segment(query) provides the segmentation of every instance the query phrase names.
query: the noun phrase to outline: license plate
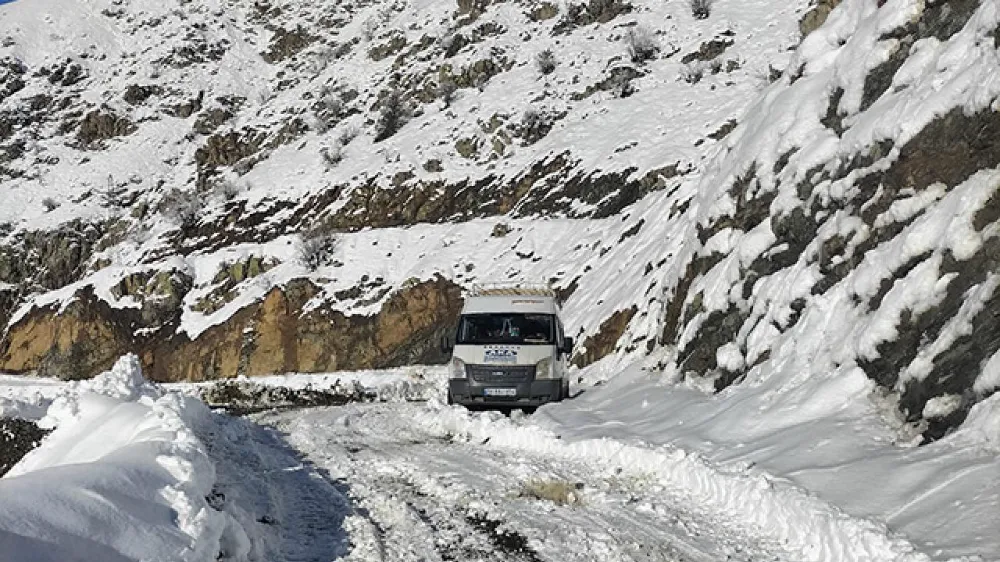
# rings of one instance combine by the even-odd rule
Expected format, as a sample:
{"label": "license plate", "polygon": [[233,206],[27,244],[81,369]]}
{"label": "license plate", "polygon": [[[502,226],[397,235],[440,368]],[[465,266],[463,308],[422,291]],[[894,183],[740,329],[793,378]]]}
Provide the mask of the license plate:
{"label": "license plate", "polygon": [[509,397],[516,396],[517,388],[484,388],[484,396],[498,396]]}

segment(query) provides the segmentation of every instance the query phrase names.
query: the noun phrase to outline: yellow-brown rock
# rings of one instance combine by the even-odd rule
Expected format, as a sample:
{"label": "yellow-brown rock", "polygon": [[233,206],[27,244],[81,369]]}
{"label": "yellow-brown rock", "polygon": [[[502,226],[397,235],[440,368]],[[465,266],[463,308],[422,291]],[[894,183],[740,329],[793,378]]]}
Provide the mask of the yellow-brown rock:
{"label": "yellow-brown rock", "polygon": [[825,22],[832,10],[840,4],[841,0],[820,0],[800,19],[800,32],[803,37],[822,26]]}
{"label": "yellow-brown rock", "polygon": [[580,353],[576,353],[573,362],[577,367],[582,367],[598,361],[612,352],[627,328],[629,323],[637,312],[637,307],[633,306],[631,308],[617,311],[602,323],[597,333],[587,338],[584,342]]}
{"label": "yellow-brown rock", "polygon": [[56,308],[35,309],[9,330],[0,343],[0,370],[14,372],[37,371],[42,375],[70,379],[85,378],[110,367],[119,356],[129,350],[131,341],[126,327],[133,324],[130,311],[116,311],[94,297],[92,291],[88,289],[77,294],[77,299],[60,314]]}
{"label": "yellow-brown rock", "polygon": [[170,326],[165,327],[156,335],[134,338],[132,327],[137,325],[138,311],[111,309],[88,292],[60,315],[56,309],[36,309],[9,329],[0,343],[0,370],[15,372],[47,371],[51,375],[73,378],[91,376],[110,366],[119,355],[129,352],[139,353],[148,377],[158,381],[206,380],[244,375],[255,376],[283,372],[317,372],[350,369],[382,368],[406,364],[444,361],[437,342],[454,327],[462,304],[460,287],[442,278],[407,284],[388,299],[378,314],[370,316],[348,315],[323,305],[304,312],[305,305],[321,290],[308,280],[294,280],[284,287],[271,290],[261,301],[241,310],[223,324],[209,329],[192,341],[184,334],[175,334]]}

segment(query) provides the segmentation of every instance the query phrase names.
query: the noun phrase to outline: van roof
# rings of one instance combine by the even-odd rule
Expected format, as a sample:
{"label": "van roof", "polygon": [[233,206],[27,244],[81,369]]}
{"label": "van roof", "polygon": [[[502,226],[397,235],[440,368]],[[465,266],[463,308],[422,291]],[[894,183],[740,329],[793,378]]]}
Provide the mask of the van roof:
{"label": "van roof", "polygon": [[472,295],[465,300],[462,314],[514,313],[545,314],[559,314],[559,309],[554,295],[510,294],[489,294],[485,295]]}
{"label": "van roof", "polygon": [[518,283],[514,284],[506,283],[489,283],[473,285],[469,292],[469,297],[492,296],[539,296],[556,298],[556,293],[550,286],[541,284],[526,284]]}

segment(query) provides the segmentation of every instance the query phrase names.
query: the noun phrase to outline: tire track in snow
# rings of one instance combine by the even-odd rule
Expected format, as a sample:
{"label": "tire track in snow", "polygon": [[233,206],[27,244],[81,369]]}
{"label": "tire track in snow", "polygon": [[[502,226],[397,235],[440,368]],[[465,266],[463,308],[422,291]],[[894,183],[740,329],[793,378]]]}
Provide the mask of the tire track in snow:
{"label": "tire track in snow", "polygon": [[[370,448],[354,441],[327,442],[320,452],[311,455],[321,474],[332,482],[338,483],[353,502],[350,526],[353,549],[347,560],[410,561],[486,561],[541,562],[525,537],[485,515],[456,513],[449,505],[445,510],[437,499],[425,493],[412,481],[390,470],[381,469],[364,459],[373,451],[383,454],[387,451],[374,444]],[[406,439],[405,444],[412,446],[420,444]],[[287,429],[279,422],[275,427]]]}
{"label": "tire track in snow", "polygon": [[206,445],[216,464],[217,480],[213,493],[219,503],[218,507],[230,513],[243,528],[251,545],[249,560],[264,562],[326,562],[345,556],[349,549],[348,536],[343,524],[351,509],[349,501],[335,484],[324,477],[318,469],[287,444],[273,429],[257,425],[245,419],[215,414],[212,424],[203,424],[198,435]]}
{"label": "tire track in snow", "polygon": [[[354,549],[348,560],[432,560],[615,561],[716,562],[720,560],[749,561],[787,559],[779,547],[719,526],[719,520],[701,517],[697,510],[674,504],[655,484],[624,476],[618,482],[596,474],[589,464],[495,450],[476,443],[463,443],[431,434],[411,423],[410,410],[420,406],[396,405],[351,405],[341,408],[263,414],[255,418],[287,434],[289,443],[300,450],[333,480],[348,486],[357,516],[348,524]],[[564,505],[525,496],[519,492],[525,482],[535,477],[583,485],[582,501]]]}

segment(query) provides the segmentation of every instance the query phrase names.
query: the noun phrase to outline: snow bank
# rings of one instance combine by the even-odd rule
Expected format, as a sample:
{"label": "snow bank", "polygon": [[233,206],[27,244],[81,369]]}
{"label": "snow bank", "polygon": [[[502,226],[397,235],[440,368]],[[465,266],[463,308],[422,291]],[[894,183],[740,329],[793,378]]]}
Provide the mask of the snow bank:
{"label": "snow bank", "polygon": [[256,377],[239,376],[233,379],[191,383],[169,383],[162,386],[187,395],[198,397],[212,407],[222,407],[231,412],[252,412],[274,408],[328,406],[358,401],[395,402],[425,401],[445,394],[447,387],[448,375],[445,366],[410,366],[388,370],[343,371],[326,373],[293,373]]}
{"label": "snow bank", "polygon": [[[817,560],[851,560],[862,554],[835,554],[856,531],[867,537],[874,560],[906,555],[911,546],[936,560],[1000,560],[1000,539],[995,532],[1000,495],[995,482],[1000,470],[1000,399],[997,394],[974,406],[963,426],[940,440],[920,447],[912,446],[920,432],[899,421],[893,395],[886,396],[857,367],[839,377],[811,376],[792,385],[783,376],[757,380],[716,393],[704,392],[691,382],[680,384],[634,365],[599,387],[587,388],[575,400],[544,407],[528,419],[529,426],[508,428],[501,419],[490,444],[518,438],[528,447],[551,447],[559,454],[591,455],[597,465],[624,466],[623,470],[646,471],[652,457],[662,457],[651,471],[667,483],[691,489],[696,501],[732,511],[734,521],[758,522],[777,533],[788,534],[800,548],[815,549]],[[450,424],[456,434],[486,431],[486,418],[460,418],[444,409],[439,425]],[[755,491],[753,481],[762,479],[770,484]],[[542,436],[530,440],[528,430]],[[887,532],[885,540],[871,538]],[[863,541],[856,552],[865,553]],[[897,543],[894,535],[906,538]]]}
{"label": "snow bank", "polygon": [[623,473],[657,478],[662,485],[687,496],[692,504],[723,514],[735,525],[752,529],[796,552],[800,561],[923,561],[931,559],[919,552],[903,537],[895,536],[882,523],[853,517],[790,483],[753,470],[751,464],[725,470],[699,454],[669,445],[650,446],[640,443],[628,443],[606,437],[568,441],[553,432],[534,425],[520,426],[496,413],[470,414],[467,410],[457,407],[444,408],[432,402],[431,408],[414,421],[434,432],[472,441],[488,442],[490,447],[533,452],[550,457],[591,463],[597,471],[607,472],[609,476]]}
{"label": "snow bank", "polygon": [[36,421],[44,417],[50,404],[55,397],[67,384],[60,381],[26,376],[4,375],[0,373],[0,418],[15,418]]}
{"label": "snow bank", "polygon": [[989,398],[973,406],[964,424],[953,436],[952,441],[957,442],[964,442],[973,446],[978,445],[987,450],[1000,454],[1000,394],[994,394]]}
{"label": "snow bank", "polygon": [[244,554],[223,536],[230,524],[228,516],[211,508],[206,500],[215,482],[215,468],[193,427],[208,420],[209,410],[196,399],[162,391],[144,380],[136,356],[125,356],[111,370],[91,380],[63,387],[38,424],[55,429],[38,448],[31,452],[0,481],[0,549],[5,560],[58,561],[104,561],[145,560],[200,561],[219,559],[222,543],[229,545],[228,560]]}

